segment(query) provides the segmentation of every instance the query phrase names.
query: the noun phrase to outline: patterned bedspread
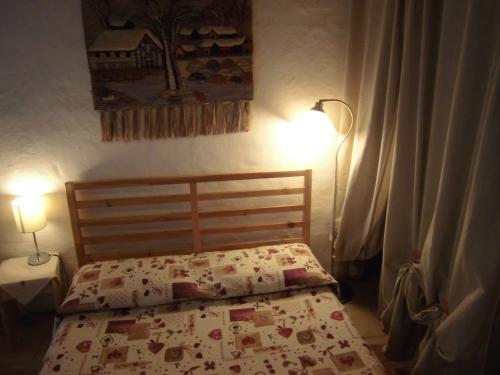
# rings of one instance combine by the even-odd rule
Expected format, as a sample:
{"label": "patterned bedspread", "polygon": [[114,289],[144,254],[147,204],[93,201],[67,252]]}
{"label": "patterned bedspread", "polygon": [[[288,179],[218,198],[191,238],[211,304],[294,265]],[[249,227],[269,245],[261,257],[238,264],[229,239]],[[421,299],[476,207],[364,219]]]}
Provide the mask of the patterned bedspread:
{"label": "patterned bedspread", "polygon": [[372,356],[346,314],[343,306],[328,286],[221,300],[201,301],[197,300],[139,309],[114,310],[76,314],[64,317],[56,332],[40,374],[100,374],[139,375],[168,374],[191,375],[240,374],[263,375],[274,374],[307,375],[356,374],[368,375],[385,373],[376,358]]}

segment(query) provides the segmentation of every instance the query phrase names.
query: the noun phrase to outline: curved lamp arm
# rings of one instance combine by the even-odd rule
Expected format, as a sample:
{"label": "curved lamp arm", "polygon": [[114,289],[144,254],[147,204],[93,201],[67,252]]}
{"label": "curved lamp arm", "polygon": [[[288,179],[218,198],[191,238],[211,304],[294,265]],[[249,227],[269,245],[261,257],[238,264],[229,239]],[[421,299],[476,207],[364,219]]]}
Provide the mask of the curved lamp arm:
{"label": "curved lamp arm", "polygon": [[342,139],[337,148],[335,157],[334,172],[334,180],[333,203],[333,215],[332,234],[331,261],[332,267],[331,271],[333,272],[334,248],[335,241],[337,233],[335,229],[336,219],[336,213],[338,181],[338,160],[339,154],[341,147],[344,143],[349,135],[353,127],[354,122],[354,118],[353,111],[347,103],[342,100],[338,99],[319,99],[311,109],[312,110],[319,111],[324,113],[323,102],[335,102],[343,104],[349,112],[351,121],[349,128],[347,132]]}

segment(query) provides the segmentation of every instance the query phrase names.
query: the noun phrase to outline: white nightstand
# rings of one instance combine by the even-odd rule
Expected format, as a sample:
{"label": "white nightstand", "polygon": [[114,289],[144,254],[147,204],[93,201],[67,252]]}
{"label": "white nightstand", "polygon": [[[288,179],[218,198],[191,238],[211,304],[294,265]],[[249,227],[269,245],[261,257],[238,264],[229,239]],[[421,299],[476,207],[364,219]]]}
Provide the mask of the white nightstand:
{"label": "white nightstand", "polygon": [[0,264],[0,312],[5,333],[8,341],[12,348],[15,346],[15,330],[21,314],[26,306],[38,295],[48,290],[52,293],[54,304],[54,309],[57,309],[62,301],[63,295],[63,287],[60,260],[58,256],[52,256],[48,263],[36,266],[32,266],[28,265],[27,257],[12,258],[4,261]]}

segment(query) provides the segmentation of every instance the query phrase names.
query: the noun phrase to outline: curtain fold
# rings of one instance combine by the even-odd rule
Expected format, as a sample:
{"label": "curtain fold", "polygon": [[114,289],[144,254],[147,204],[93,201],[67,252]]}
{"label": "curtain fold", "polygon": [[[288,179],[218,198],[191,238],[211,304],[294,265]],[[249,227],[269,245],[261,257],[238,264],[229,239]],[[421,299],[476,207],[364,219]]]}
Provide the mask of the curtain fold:
{"label": "curtain fold", "polygon": [[386,0],[378,2],[362,1],[354,1],[351,37],[346,86],[346,98],[353,107],[356,119],[349,178],[337,236],[335,243],[335,262],[371,258],[381,250],[381,236],[383,227],[389,182],[389,167],[392,154],[392,146],[394,130],[394,111],[397,101],[397,93],[399,85],[400,67],[395,56],[400,55],[401,43],[397,30],[401,27],[398,16],[401,11],[401,6],[395,2]]}
{"label": "curtain fold", "polygon": [[[346,91],[354,94],[357,119],[350,176],[335,248],[336,260],[367,259],[383,248],[383,258],[379,302],[389,339],[387,355],[394,359],[407,359],[414,353],[422,335],[414,374],[493,374],[500,370],[498,357],[500,341],[493,330],[500,326],[498,312],[500,301],[500,163],[500,21],[500,2],[475,0],[389,0],[378,3],[354,0],[355,6],[363,10],[364,32],[350,48],[362,49],[353,55],[361,58],[352,68],[347,84],[356,84],[359,89]],[[405,341],[404,337],[416,338],[415,342]],[[420,258],[420,264],[411,261]]]}

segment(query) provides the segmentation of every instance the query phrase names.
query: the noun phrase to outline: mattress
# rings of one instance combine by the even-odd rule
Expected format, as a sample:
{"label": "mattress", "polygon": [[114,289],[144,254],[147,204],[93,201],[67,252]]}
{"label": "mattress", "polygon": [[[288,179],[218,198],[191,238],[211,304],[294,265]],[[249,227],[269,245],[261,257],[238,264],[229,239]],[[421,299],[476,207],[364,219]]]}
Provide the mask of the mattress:
{"label": "mattress", "polygon": [[[278,374],[298,375],[367,374],[384,374],[383,368],[364,343],[334,292],[334,279],[323,270],[306,244],[289,245],[180,257],[146,258],[138,260],[104,262],[83,267],[75,276],[67,298],[61,309],[65,314],[58,326],[43,363],[41,374],[59,374],[88,375],[92,374],[147,375],[177,374],[182,375],[251,374],[255,375]],[[194,284],[185,280],[198,281],[197,288],[188,288],[189,293],[173,294],[182,280],[182,285]],[[225,289],[224,296],[212,291]],[[310,282],[321,284],[311,287]]]}
{"label": "mattress", "polygon": [[213,301],[191,301],[141,309],[129,309],[77,314],[65,317],[59,325],[40,374],[116,374],[125,375],[180,374],[184,375],[209,374],[289,374],[293,375],[306,374],[322,375],[343,374],[379,374],[384,372],[376,358],[371,354],[346,313],[344,308],[330,288],[326,286],[293,291]]}

